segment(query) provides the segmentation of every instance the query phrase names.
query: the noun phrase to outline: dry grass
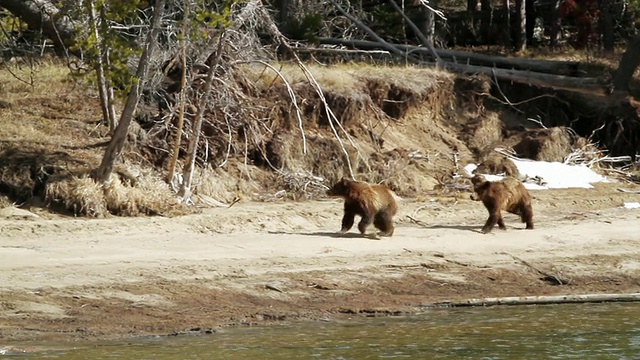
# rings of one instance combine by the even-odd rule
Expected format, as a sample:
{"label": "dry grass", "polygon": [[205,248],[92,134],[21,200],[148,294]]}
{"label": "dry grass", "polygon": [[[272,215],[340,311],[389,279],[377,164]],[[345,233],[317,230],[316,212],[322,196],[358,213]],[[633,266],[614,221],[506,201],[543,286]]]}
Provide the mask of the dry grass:
{"label": "dry grass", "polygon": [[[169,215],[183,213],[187,211],[177,204],[177,199],[158,175],[151,171],[141,172],[134,183],[123,181],[116,175],[105,188],[94,182],[89,175],[90,170],[98,166],[108,140],[106,127],[100,123],[101,117],[99,103],[94,89],[70,77],[68,68],[55,61],[44,61],[35,68],[19,68],[11,69],[15,76],[5,69],[0,71],[1,99],[10,105],[0,113],[3,129],[0,133],[0,183],[10,190],[9,197],[21,202],[28,200],[31,196],[42,196],[53,208],[78,215],[94,217],[103,217],[109,214],[128,216],[156,214]],[[128,164],[128,168],[135,168],[136,164]]]}
{"label": "dry grass", "polygon": [[48,181],[46,186],[45,197],[46,202],[51,205],[58,205],[76,215],[81,215],[91,217],[104,217],[107,213],[107,206],[104,195],[104,192],[100,185],[87,175],[79,176],[68,176],[53,178]]}
{"label": "dry grass", "polygon": [[[411,66],[384,67],[365,64],[342,64],[329,66],[311,65],[307,66],[323,90],[335,94],[349,95],[358,92],[366,91],[366,80],[377,79],[384,83],[404,88],[411,92],[419,94],[434,88],[443,79],[450,79],[454,76],[446,72],[429,68],[419,68]],[[263,89],[283,83],[280,78],[270,70],[254,63],[251,67],[251,71],[255,77],[255,84]],[[309,82],[300,67],[289,64],[282,64],[277,67],[279,71],[290,84],[296,84]]]}
{"label": "dry grass", "polygon": [[78,176],[53,176],[47,183],[45,193],[45,201],[51,206],[71,213],[77,216],[104,217],[110,214],[121,216],[159,215],[170,216],[188,213],[189,209],[185,206],[180,204],[166,183],[162,182],[157,175],[145,174],[136,177],[134,183],[115,174],[107,184],[101,185],[96,182],[86,173]]}

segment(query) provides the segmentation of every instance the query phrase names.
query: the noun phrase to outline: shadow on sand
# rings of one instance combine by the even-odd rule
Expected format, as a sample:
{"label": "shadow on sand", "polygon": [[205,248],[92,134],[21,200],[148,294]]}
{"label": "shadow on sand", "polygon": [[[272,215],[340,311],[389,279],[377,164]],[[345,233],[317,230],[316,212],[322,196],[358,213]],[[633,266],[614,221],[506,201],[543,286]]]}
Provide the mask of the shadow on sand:
{"label": "shadow on sand", "polygon": [[339,232],[322,232],[300,233],[291,232],[275,231],[269,231],[270,234],[292,235],[313,236],[325,237],[338,238],[352,239],[357,238],[362,239],[377,240],[381,240],[370,236],[364,236],[357,232],[352,232],[344,234],[340,234]]}

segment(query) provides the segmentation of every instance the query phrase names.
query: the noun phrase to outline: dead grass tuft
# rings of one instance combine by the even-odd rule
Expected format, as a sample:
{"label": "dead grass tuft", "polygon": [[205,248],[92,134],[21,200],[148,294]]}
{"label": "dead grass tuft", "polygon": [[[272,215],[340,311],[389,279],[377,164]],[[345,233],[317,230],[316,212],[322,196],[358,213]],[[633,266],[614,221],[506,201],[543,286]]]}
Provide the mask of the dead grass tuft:
{"label": "dead grass tuft", "polygon": [[563,162],[566,157],[572,153],[573,149],[582,147],[586,144],[586,140],[577,136],[571,129],[564,127],[555,127],[546,129],[530,130],[523,133],[520,141],[512,147],[519,157],[527,158],[538,161]]}
{"label": "dead grass tuft", "polygon": [[150,174],[142,174],[136,178],[135,184],[123,180],[122,176],[113,176],[112,180],[104,186],[104,197],[108,211],[112,214],[122,216],[157,215],[162,215],[175,212],[180,206],[178,199],[171,191],[166,183],[160,180],[159,176],[154,176]]}
{"label": "dead grass tuft", "polygon": [[47,181],[45,193],[45,201],[51,206],[60,210],[69,212],[77,216],[104,217],[110,214],[120,216],[160,215],[169,216],[184,214],[191,211],[186,206],[179,203],[177,198],[163,181],[157,176],[151,173],[142,173],[132,176],[132,172],[123,170],[120,166],[107,184],[101,185],[95,182],[91,177],[88,171],[78,175],[69,175],[53,176]]}
{"label": "dead grass tuft", "polygon": [[61,176],[54,176],[46,183],[45,198],[46,203],[55,207],[64,209],[75,215],[94,217],[104,217],[108,212],[103,190],[101,186],[94,181],[88,174],[89,173],[77,176],[71,176],[67,175]]}

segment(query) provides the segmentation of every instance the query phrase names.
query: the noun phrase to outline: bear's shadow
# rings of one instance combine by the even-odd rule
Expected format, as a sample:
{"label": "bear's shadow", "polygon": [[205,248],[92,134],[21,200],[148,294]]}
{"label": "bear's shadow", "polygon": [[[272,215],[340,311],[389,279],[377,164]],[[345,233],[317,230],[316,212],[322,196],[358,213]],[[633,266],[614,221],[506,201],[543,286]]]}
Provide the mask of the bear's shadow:
{"label": "bear's shadow", "polygon": [[422,226],[422,228],[431,229],[446,229],[465,230],[470,231],[477,232],[481,233],[480,228],[482,228],[477,225],[434,225],[430,226]]}
{"label": "bear's shadow", "polygon": [[328,232],[326,231],[322,232],[300,233],[294,233],[279,231],[270,231],[269,234],[291,234],[307,236],[319,236],[323,237],[342,238],[360,238],[374,240],[378,240],[373,238],[365,236],[361,234],[356,232],[352,232],[344,234],[340,234],[339,232]]}

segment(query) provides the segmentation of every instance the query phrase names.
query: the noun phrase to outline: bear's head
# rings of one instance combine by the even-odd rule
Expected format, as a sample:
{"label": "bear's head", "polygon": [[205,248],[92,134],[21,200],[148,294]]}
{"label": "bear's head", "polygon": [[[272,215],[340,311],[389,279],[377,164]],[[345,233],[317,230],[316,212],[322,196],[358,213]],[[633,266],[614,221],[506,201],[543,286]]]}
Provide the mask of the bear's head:
{"label": "bear's head", "polygon": [[482,200],[482,195],[481,195],[489,185],[489,183],[483,175],[477,174],[471,178],[471,181],[473,185],[473,190],[474,192],[470,195],[471,200],[477,201]]}
{"label": "bear's head", "polygon": [[352,181],[344,177],[339,180],[327,191],[327,195],[330,196],[344,196],[348,194],[350,192],[351,186]]}

